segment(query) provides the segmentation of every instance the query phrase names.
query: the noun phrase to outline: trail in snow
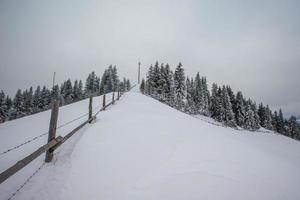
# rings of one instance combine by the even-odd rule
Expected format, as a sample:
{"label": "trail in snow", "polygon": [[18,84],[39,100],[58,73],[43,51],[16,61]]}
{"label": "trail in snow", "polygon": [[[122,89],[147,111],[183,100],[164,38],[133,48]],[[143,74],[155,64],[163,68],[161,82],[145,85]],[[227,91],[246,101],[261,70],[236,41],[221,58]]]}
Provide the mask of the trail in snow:
{"label": "trail in snow", "polygon": [[[300,193],[298,189],[300,182],[300,159],[299,155],[300,149],[299,142],[286,137],[269,133],[242,132],[229,128],[215,126],[175,110],[148,97],[135,92],[129,92],[124,95],[122,100],[99,115],[95,123],[87,126],[57,150],[54,162],[46,165],[14,199],[104,199],[108,200],[131,199],[150,199],[265,199],[300,199]],[[1,199],[5,199],[8,190],[0,185]],[[80,106],[75,104],[70,107],[73,113]]]}

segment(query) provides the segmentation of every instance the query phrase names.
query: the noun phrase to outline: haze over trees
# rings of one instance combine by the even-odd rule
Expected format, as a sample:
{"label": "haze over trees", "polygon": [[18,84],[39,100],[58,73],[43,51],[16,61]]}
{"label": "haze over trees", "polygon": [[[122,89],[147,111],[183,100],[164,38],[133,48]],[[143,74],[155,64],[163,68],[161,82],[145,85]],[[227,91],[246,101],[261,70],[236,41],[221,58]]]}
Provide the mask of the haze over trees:
{"label": "haze over trees", "polygon": [[150,65],[147,75],[146,80],[142,80],[142,83],[140,87],[141,92],[146,94],[168,105],[186,113],[193,115],[202,115],[211,117],[217,121],[223,123],[224,125],[236,128],[241,128],[254,131],[263,128],[274,131],[292,138],[300,140],[300,127],[296,120],[296,116],[292,116],[288,119],[284,119],[282,110],[272,112],[268,105],[261,103],[258,106],[255,101],[250,98],[245,98],[240,90],[235,94],[229,85],[219,86],[214,82],[210,91],[208,88],[206,77],[201,77],[199,73],[192,77],[185,76],[184,69],[181,63],[177,65],[174,72],[171,70],[169,65],[159,64],[157,61],[154,66]]}
{"label": "haze over trees", "polygon": [[20,89],[18,89],[14,98],[12,98],[7,95],[2,91],[0,93],[0,123],[8,120],[12,120],[18,118],[50,109],[52,100],[59,100],[61,105],[69,104],[86,98],[92,95],[100,95],[111,92],[122,91],[129,90],[131,86],[130,80],[125,78],[120,82],[116,66],[109,66],[103,74],[101,78],[94,73],[96,72],[91,72],[88,76],[84,84],[82,80],[75,80],[74,83],[69,79],[63,82],[60,86],[57,84],[50,89],[45,86],[42,87],[38,86],[34,89],[31,87],[23,91]]}

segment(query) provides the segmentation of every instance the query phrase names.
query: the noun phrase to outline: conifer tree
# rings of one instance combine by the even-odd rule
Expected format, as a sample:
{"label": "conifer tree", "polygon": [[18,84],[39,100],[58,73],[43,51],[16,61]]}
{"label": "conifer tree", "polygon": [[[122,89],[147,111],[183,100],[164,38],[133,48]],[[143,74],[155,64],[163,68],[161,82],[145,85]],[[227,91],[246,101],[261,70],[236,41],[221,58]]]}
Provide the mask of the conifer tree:
{"label": "conifer tree", "polygon": [[204,77],[203,76],[201,82],[202,82],[201,86],[202,84],[202,89],[203,95],[202,93],[203,105],[203,109],[202,114],[206,116],[209,116],[209,108],[210,100],[210,96],[207,84],[206,78]]}
{"label": "conifer tree", "polygon": [[212,84],[211,100],[210,109],[211,117],[215,119],[221,118],[220,117],[220,100],[218,96],[218,85],[215,83]]}
{"label": "conifer tree", "polygon": [[291,116],[288,121],[288,123],[289,131],[288,136],[292,138],[297,139],[297,137],[300,133],[300,128],[298,122],[297,124],[296,118],[295,116]]}
{"label": "conifer tree", "polygon": [[237,126],[236,125],[233,112],[232,110],[232,106],[230,100],[230,98],[227,92],[227,90],[225,86],[223,86],[222,91],[222,104],[223,110],[222,115],[223,113],[222,120],[225,124],[226,125],[233,127]]}
{"label": "conifer tree", "polygon": [[277,124],[277,128],[278,132],[284,134],[284,120],[282,111],[280,108],[279,112]]}
{"label": "conifer tree", "polygon": [[31,86],[29,90],[25,90],[24,94],[23,92],[24,102],[24,109],[26,113],[27,114],[31,114],[33,111],[33,89]]}
{"label": "conifer tree", "polygon": [[245,102],[243,97],[242,92],[238,92],[236,96],[235,110],[234,108],[235,112],[236,110],[235,116],[237,125],[241,127],[244,127],[245,117],[245,105],[244,101]]}
{"label": "conifer tree", "polygon": [[181,63],[180,62],[176,68],[174,75],[174,81],[175,99],[175,107],[180,110],[183,110],[184,108],[185,89],[185,79],[184,70]]}
{"label": "conifer tree", "polygon": [[202,83],[199,73],[198,72],[195,78],[194,85],[194,89],[193,98],[195,105],[195,113],[198,114],[202,114],[203,112],[203,98]]}
{"label": "conifer tree", "polygon": [[[83,88],[83,84],[81,80],[80,79],[78,86],[79,98],[80,100],[84,98],[85,98],[85,96]],[[99,86],[99,91],[100,89],[100,84]]]}
{"label": "conifer tree", "polygon": [[114,66],[112,70],[112,75],[113,87],[113,91],[117,91],[118,90],[119,80],[119,79],[116,66]]}
{"label": "conifer tree", "polygon": [[73,88],[72,83],[70,79],[69,79],[65,82],[62,96],[63,96],[64,102],[68,104],[73,102]]}
{"label": "conifer tree", "polygon": [[153,66],[151,65],[148,71],[147,75],[146,88],[146,93],[151,96],[152,96],[153,92],[153,84],[154,86],[153,79]]}
{"label": "conifer tree", "polygon": [[59,100],[60,94],[60,92],[59,85],[54,85],[51,92],[51,99],[54,100]]}
{"label": "conifer tree", "polygon": [[141,93],[144,94],[145,92],[145,81],[143,78],[141,82],[140,89]]}
{"label": "conifer tree", "polygon": [[248,100],[250,101],[250,105],[253,113],[253,118],[254,116],[253,120],[252,129],[255,130],[259,129],[260,127],[260,119],[259,117],[256,103],[251,101],[252,100]]}
{"label": "conifer tree", "polygon": [[16,94],[13,100],[13,108],[10,113],[10,117],[11,119],[15,119],[17,118],[25,115],[24,100],[22,92],[20,89],[18,89]]}
{"label": "conifer tree", "polygon": [[264,122],[265,127],[264,128],[271,130],[273,130],[272,121],[272,112],[267,104],[265,111],[265,124]]}
{"label": "conifer tree", "polygon": [[192,83],[189,78],[190,77],[187,77],[186,82],[186,91],[187,89],[186,95],[186,99],[185,112],[189,113],[190,114],[195,114],[195,109],[193,96],[194,96],[193,92],[194,92],[193,84]]}
{"label": "conifer tree", "polygon": [[250,102],[247,101],[245,106],[245,110],[244,121],[243,128],[251,130],[253,130],[254,118],[254,114],[252,109],[251,108]]}
{"label": "conifer tree", "polygon": [[5,101],[5,94],[2,90],[0,93],[0,123],[3,123],[5,121],[7,114],[6,106]]}
{"label": "conifer tree", "polygon": [[128,78],[126,82],[127,90],[128,92],[131,88],[131,84],[129,79]]}

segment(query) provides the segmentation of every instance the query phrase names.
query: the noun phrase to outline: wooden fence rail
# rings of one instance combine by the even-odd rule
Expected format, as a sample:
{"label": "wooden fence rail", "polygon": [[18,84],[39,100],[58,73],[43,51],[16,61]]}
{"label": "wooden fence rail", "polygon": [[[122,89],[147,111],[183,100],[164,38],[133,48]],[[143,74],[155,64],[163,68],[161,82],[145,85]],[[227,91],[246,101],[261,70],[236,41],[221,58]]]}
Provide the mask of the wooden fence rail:
{"label": "wooden fence rail", "polygon": [[[26,157],[20,160],[6,170],[0,174],[0,184],[7,180],[7,179],[15,174],[42,154],[46,152],[45,162],[50,162],[53,158],[53,151],[61,145],[71,137],[79,130],[87,124],[92,122],[100,112],[105,110],[108,106],[113,105],[115,101],[114,97],[114,93],[112,93],[112,101],[106,105],[106,98],[104,93],[103,98],[103,105],[101,109],[92,117],[92,109],[93,95],[89,99],[89,116],[87,120],[78,126],[62,138],[62,136],[55,137],[56,132],[58,115],[59,105],[58,101],[53,102],[49,128],[48,143],[42,146],[32,153]],[[118,91],[118,101],[124,92]],[[130,88],[131,90],[134,86]]]}

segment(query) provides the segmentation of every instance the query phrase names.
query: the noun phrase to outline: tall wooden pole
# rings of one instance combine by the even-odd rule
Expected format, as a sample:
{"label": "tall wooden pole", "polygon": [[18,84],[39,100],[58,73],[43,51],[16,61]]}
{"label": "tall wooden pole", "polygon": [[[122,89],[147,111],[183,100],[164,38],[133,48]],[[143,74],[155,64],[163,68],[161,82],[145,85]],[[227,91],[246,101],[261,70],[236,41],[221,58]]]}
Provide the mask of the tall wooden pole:
{"label": "tall wooden pole", "polygon": [[[59,107],[59,103],[58,101],[54,101],[52,105],[52,108],[50,122],[48,136],[48,143],[55,139],[56,135],[56,131],[58,116]],[[54,150],[50,149],[46,152],[45,162],[51,162],[51,161],[53,158],[53,151]]]}
{"label": "tall wooden pole", "polygon": [[53,82],[53,88],[55,84],[55,78],[56,72],[54,72],[53,76],[53,80],[52,84]]}

